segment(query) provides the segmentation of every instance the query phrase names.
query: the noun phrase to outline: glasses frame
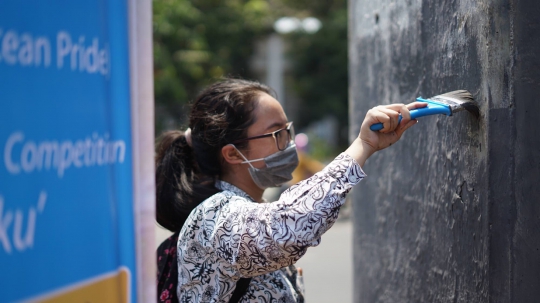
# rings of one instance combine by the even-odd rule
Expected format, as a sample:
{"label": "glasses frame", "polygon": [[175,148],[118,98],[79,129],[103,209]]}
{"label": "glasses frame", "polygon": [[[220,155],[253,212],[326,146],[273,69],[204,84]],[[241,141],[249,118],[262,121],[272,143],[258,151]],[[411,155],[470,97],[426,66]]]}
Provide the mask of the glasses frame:
{"label": "glasses frame", "polygon": [[242,139],[237,140],[233,142],[232,143],[232,144],[236,144],[242,142],[257,139],[269,137],[273,137],[276,144],[276,147],[281,151],[285,150],[289,145],[289,144],[285,147],[286,148],[281,149],[277,140],[277,133],[286,130],[288,134],[290,139],[289,142],[294,141],[293,134],[291,134],[291,130],[293,125],[293,121],[287,123],[285,127],[272,132],[260,135],[250,137]]}

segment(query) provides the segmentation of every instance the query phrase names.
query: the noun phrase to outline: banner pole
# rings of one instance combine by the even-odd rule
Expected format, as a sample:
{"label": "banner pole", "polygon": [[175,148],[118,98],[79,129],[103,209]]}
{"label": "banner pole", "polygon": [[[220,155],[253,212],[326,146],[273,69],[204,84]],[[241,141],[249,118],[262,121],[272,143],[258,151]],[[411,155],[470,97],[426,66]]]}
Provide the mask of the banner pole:
{"label": "banner pole", "polygon": [[155,234],[155,197],[154,144],[154,101],[153,68],[152,27],[152,0],[129,0],[129,6],[130,72],[133,149],[133,173],[135,230],[137,265],[137,302],[155,302],[157,297],[155,281],[156,277]]}

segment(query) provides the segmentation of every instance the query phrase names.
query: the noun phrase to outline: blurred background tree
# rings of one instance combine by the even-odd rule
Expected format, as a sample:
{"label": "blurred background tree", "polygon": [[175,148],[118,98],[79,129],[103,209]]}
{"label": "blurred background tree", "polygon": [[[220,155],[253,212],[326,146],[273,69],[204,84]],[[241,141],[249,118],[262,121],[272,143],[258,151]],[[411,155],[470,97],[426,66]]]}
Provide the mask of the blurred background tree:
{"label": "blurred background tree", "polygon": [[269,30],[268,24],[272,22],[267,1],[253,0],[248,1],[234,0],[225,1],[215,0],[155,0],[153,4],[154,46],[154,66],[156,113],[156,131],[160,132],[165,129],[177,127],[185,123],[187,110],[186,106],[202,87],[225,75],[232,75],[251,79],[247,60],[253,52],[253,41]]}
{"label": "blurred background tree", "polygon": [[256,42],[263,40],[273,32],[274,21],[283,16],[302,18],[316,16],[322,23],[322,28],[314,34],[299,31],[283,36],[288,47],[286,54],[290,67],[286,75],[286,85],[296,95],[300,114],[295,122],[297,129],[301,129],[325,117],[332,116],[338,121],[337,146],[331,147],[319,144],[321,157],[339,150],[348,143],[347,134],[348,117],[347,28],[347,2],[343,0],[268,0],[154,0],[153,5],[156,120],[156,134],[164,130],[182,127],[187,123],[188,104],[203,87],[221,77],[228,76],[257,79],[249,65],[256,51]]}
{"label": "blurred background tree", "polygon": [[310,142],[314,145],[314,156],[319,158],[328,156],[344,149],[348,144],[348,45],[347,38],[348,32],[347,1],[343,0],[326,1],[290,0],[281,0],[289,14],[304,18],[310,16],[315,17],[321,21],[322,25],[321,29],[313,34],[299,31],[285,37],[290,45],[287,55],[292,65],[291,71],[287,76],[287,83],[291,84],[294,91],[299,98],[299,105],[302,113],[294,123],[301,127],[305,127],[329,116],[336,118],[338,129],[336,146],[329,147],[315,138],[310,138]]}

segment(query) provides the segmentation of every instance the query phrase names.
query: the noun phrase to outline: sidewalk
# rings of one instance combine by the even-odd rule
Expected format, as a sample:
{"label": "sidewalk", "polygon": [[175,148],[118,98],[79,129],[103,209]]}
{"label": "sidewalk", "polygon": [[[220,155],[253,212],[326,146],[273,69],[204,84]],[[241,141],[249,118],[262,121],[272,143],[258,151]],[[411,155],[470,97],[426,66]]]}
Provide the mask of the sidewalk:
{"label": "sidewalk", "polygon": [[309,248],[305,256],[296,263],[296,266],[302,268],[304,272],[304,279],[306,290],[306,303],[352,303],[353,270],[352,257],[352,222],[349,220],[340,220],[326,233],[323,235],[321,244],[317,247]]}

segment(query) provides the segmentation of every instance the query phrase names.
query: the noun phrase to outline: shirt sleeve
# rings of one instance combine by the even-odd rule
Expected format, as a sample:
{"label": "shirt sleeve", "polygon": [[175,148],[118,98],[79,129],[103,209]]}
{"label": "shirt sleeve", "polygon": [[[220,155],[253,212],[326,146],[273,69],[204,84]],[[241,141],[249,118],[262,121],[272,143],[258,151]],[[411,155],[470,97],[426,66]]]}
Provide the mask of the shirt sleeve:
{"label": "shirt sleeve", "polygon": [[291,187],[283,193],[278,201],[271,203],[253,203],[239,197],[231,199],[217,217],[214,238],[218,256],[224,259],[233,266],[242,277],[251,277],[277,270],[295,263],[300,257],[304,255],[308,247],[320,244],[322,234],[328,230],[334,223],[349,191],[366,176],[356,161],[347,154],[342,153],[319,173]]}

